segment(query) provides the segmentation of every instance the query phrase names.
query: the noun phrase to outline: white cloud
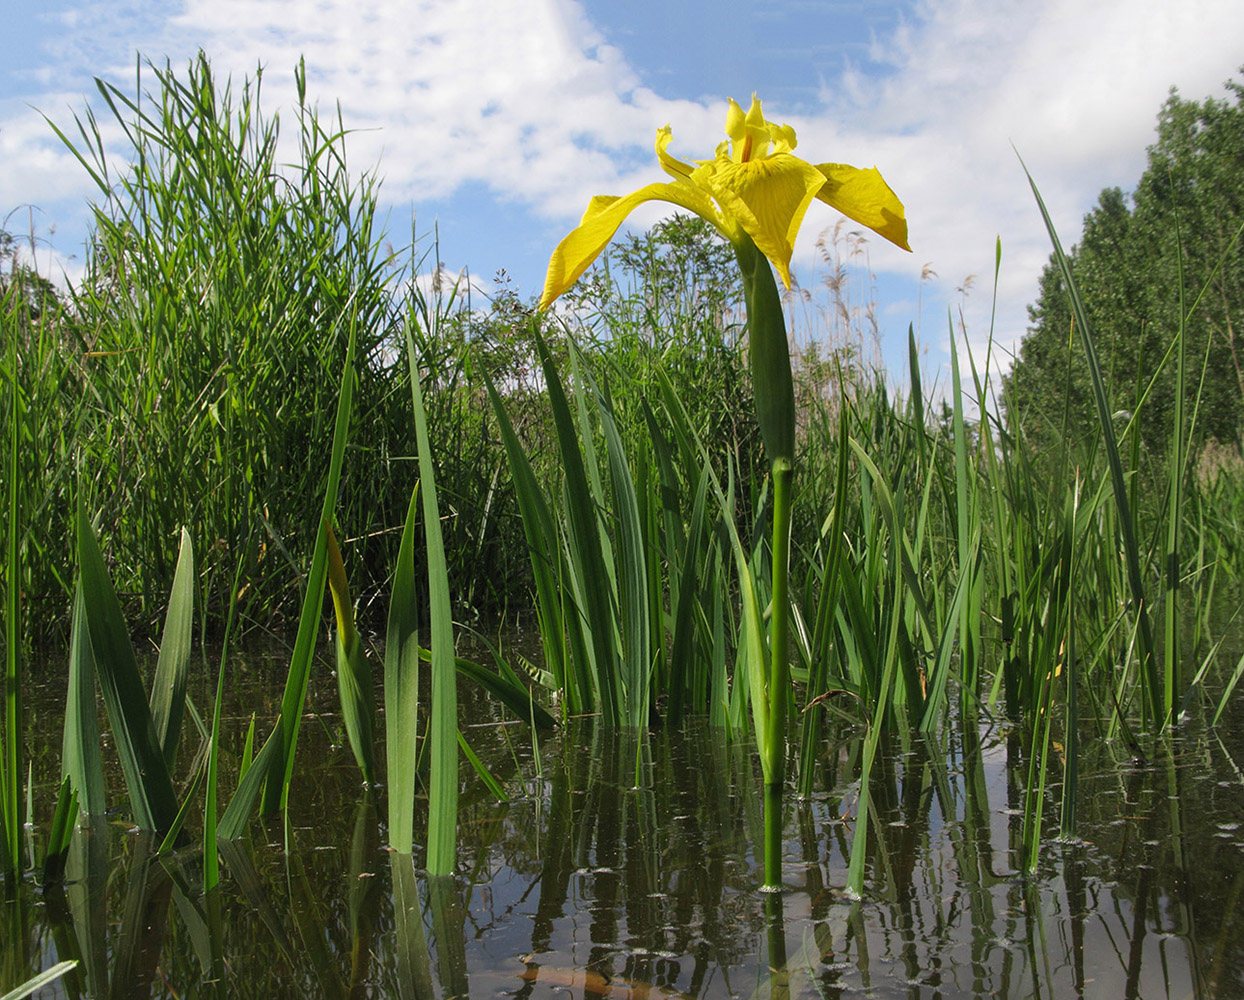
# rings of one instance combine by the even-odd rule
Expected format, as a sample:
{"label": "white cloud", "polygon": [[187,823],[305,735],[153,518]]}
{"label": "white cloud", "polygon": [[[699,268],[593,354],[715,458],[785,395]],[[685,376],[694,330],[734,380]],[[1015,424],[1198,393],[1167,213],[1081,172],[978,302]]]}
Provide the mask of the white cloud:
{"label": "white cloud", "polygon": [[[325,0],[312,4],[290,0],[186,0],[178,14],[162,25],[129,18],[111,26],[101,22],[101,9],[88,6],[64,16],[65,37],[57,41],[58,73],[89,89],[89,77],[95,73],[132,90],[134,50],[178,68],[200,47],[209,53],[219,80],[231,74],[236,84],[263,65],[265,108],[289,107],[294,102],[293,67],[304,56],[308,70],[308,97],[327,113],[339,101],[351,136],[351,157],[358,169],[380,163],[389,200],[443,197],[462,184],[484,182],[500,194],[561,215],[567,199],[622,176],[650,146],[657,124],[677,118],[684,133],[707,121],[701,105],[663,100],[642,85],[617,49],[603,42],[577,4],[552,0],[500,5],[489,0],[425,0],[415,3],[380,0]],[[57,113],[67,104],[62,96],[44,93],[31,102]],[[46,132],[36,137],[22,129],[21,151],[50,146]],[[16,119],[4,113],[3,128],[16,131]]]}
{"label": "white cloud", "polygon": [[[66,147],[54,136],[45,120],[37,111],[14,101],[0,102],[0,162],[4,162],[4,170],[0,172],[0,199],[18,199],[14,201],[0,201],[8,208],[19,202],[23,204],[42,204],[83,192],[84,173],[81,166]],[[65,107],[71,102],[67,95],[57,95],[52,99]]]}
{"label": "white cloud", "polygon": [[[129,93],[133,92],[135,50],[179,70],[199,47],[208,53],[219,82],[231,76],[235,87],[263,66],[264,107],[268,114],[295,104],[294,66],[305,57],[309,100],[328,116],[339,102],[348,129],[351,166],[356,172],[378,166],[386,200],[397,205],[446,197],[462,186],[484,184],[497,196],[558,218],[579,210],[593,192],[628,185],[633,168],[651,169],[651,143],[657,124],[674,119],[690,138],[710,120],[699,104],[662,100],[641,84],[618,50],[605,43],[576,4],[551,0],[502,5],[485,0],[394,2],[390,0],[325,0],[312,4],[290,0],[185,0],[176,16],[163,23],[140,19],[132,10],[109,22],[105,8],[88,5],[64,15],[53,55],[60,76],[91,92],[90,75],[97,74]],[[20,165],[0,182],[0,205],[91,194],[87,177],[38,115],[23,106],[0,107],[0,136],[7,164]],[[43,92],[31,100],[65,127],[84,99]]]}
{"label": "white cloud", "polygon": [[443,197],[462,184],[485,182],[500,196],[530,202],[537,210],[560,214],[606,184],[618,182],[641,148],[650,148],[655,127],[678,112],[703,113],[699,106],[661,100],[639,82],[619,51],[605,43],[575,4],[553,0],[503,5],[485,0],[409,3],[330,0],[312,6],[292,0],[255,4],[246,0],[190,0],[173,27],[201,41],[219,68],[240,75],[262,62],[282,77],[282,98],[291,98],[288,68],[305,55],[312,93],[324,106],[340,100],[348,126],[358,130],[350,145],[355,164],[381,163],[386,197],[396,201]]}

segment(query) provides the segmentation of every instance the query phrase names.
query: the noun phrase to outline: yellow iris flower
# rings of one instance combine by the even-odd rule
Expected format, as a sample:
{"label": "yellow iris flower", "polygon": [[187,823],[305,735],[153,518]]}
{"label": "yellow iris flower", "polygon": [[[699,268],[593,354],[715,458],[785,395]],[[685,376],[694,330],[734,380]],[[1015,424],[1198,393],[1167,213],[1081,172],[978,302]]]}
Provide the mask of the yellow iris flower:
{"label": "yellow iris flower", "polygon": [[626,196],[597,196],[592,199],[578,227],[565,237],[552,254],[540,303],[543,310],[575,283],[603,250],[630,212],[643,201],[664,200],[704,217],[737,247],[746,234],[777,270],[787,288],[791,287],[789,266],[798,229],[813,198],[821,200],[905,250],[909,250],[903,205],[875,168],[863,169],[836,163],[813,164],[793,155],[797,137],[792,127],[765,121],[760,101],[754,96],[747,113],[730,98],[725,131],[729,139],[719,144],[713,159],[700,161],[694,167],[666,153],[673,136],[668,124],[657,132],[655,147],[659,162],[674,182],[652,183]]}

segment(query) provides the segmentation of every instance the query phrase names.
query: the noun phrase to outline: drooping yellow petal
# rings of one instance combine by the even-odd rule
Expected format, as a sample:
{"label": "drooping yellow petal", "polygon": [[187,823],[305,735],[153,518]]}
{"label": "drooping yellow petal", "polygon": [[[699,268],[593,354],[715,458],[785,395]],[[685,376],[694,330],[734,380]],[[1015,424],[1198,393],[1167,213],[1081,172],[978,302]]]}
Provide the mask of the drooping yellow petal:
{"label": "drooping yellow petal", "polygon": [[689,183],[652,183],[626,196],[599,196],[593,197],[579,225],[560,242],[551,255],[539,308],[543,310],[568,289],[587,269],[603,250],[627,216],[641,203],[652,200],[663,200],[692,211],[721,229],[721,220],[711,199]]}
{"label": "drooping yellow petal", "polygon": [[702,166],[693,176],[693,181],[709,189],[720,206],[725,221],[739,224],[777,269],[786,287],[790,287],[789,266],[796,236],[810,202],[825,184],[824,175],[810,164],[789,154],[778,154],[742,163],[720,159]]}
{"label": "drooping yellow petal", "polygon": [[843,164],[823,163],[816,166],[826,181],[816,196],[843,214],[867,227],[904,250],[911,251],[907,239],[907,225],[903,205],[876,168],[862,169]]}

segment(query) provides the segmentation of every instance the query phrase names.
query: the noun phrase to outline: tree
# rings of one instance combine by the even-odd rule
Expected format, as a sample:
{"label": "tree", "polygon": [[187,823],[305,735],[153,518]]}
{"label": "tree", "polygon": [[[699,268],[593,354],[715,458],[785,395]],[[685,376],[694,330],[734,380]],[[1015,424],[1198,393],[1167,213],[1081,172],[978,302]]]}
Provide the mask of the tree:
{"label": "tree", "polygon": [[49,311],[53,312],[60,307],[60,298],[56,286],[38,273],[34,266],[23,261],[16,238],[6,230],[0,229],[0,300],[8,311],[21,311],[29,320],[36,320]]}
{"label": "tree", "polygon": [[[1235,80],[1225,84],[1233,100],[1187,101],[1172,90],[1158,117],[1157,140],[1148,150],[1148,165],[1130,199],[1118,187],[1103,191],[1095,208],[1086,216],[1081,241],[1071,252],[1071,265],[1096,342],[1114,411],[1136,412],[1142,449],[1159,456],[1169,445],[1174,410],[1175,364],[1163,361],[1179,330],[1181,308],[1186,312],[1185,343],[1189,367],[1188,412],[1198,391],[1201,395],[1194,441],[1238,441],[1244,418],[1244,346],[1235,338],[1244,305],[1244,245],[1236,238],[1244,221],[1244,84]],[[1073,332],[1066,288],[1053,258],[1042,273],[1038,301],[1029,308],[1031,325],[1008,381],[1008,405],[1020,415],[1030,439],[1041,448],[1069,440],[1073,446],[1090,444],[1098,435],[1086,363]],[[1155,380],[1147,400],[1139,402],[1151,378]],[[1198,386],[1201,364],[1206,363],[1204,385]]]}

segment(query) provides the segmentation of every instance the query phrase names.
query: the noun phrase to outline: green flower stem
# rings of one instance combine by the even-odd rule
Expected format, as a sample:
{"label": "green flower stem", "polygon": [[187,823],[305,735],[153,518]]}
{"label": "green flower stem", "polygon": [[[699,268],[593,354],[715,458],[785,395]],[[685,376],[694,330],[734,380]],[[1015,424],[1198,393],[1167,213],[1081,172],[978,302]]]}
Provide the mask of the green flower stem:
{"label": "green flower stem", "polygon": [[794,470],[789,460],[779,459],[772,463],[774,494],[772,558],[772,613],[771,620],[768,746],[762,750],[769,760],[765,816],[765,883],[773,889],[781,885],[782,831],[782,796],[785,778],[786,740],[790,679],[788,652],[789,618],[788,571],[792,515],[791,490]]}
{"label": "green flower stem", "polygon": [[758,421],[770,462],[773,485],[772,605],[767,706],[769,724],[761,750],[766,778],[765,811],[765,883],[770,889],[781,886],[782,832],[782,798],[785,775],[786,737],[790,679],[788,656],[789,610],[788,572],[792,513],[791,496],[794,476],[795,412],[792,370],[781,298],[768,260],[745,234],[733,245],[743,276],[749,333],[749,357]]}
{"label": "green flower stem", "polygon": [[770,263],[745,233],[733,245],[742,274],[748,322],[748,354],[758,421],[767,456],[774,465],[781,459],[793,464],[795,453],[795,408],[792,372],[785,320],[780,296]]}

